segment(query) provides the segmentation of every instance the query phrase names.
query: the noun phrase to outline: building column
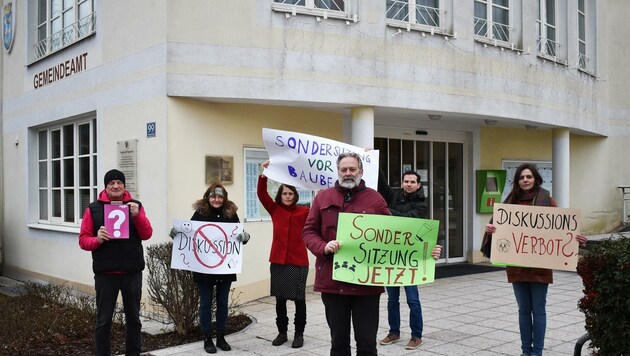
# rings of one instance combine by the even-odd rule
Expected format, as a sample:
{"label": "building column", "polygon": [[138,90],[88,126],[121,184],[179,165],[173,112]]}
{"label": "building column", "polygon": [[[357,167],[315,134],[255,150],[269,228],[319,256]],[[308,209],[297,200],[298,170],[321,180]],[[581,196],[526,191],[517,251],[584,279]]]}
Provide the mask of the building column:
{"label": "building column", "polygon": [[351,144],[360,147],[369,148],[373,148],[374,144],[374,108],[370,106],[371,107],[353,107],[351,111]]}
{"label": "building column", "polygon": [[552,130],[552,149],[553,186],[553,196],[560,208],[569,208],[570,204],[570,133],[568,128],[557,128]]}

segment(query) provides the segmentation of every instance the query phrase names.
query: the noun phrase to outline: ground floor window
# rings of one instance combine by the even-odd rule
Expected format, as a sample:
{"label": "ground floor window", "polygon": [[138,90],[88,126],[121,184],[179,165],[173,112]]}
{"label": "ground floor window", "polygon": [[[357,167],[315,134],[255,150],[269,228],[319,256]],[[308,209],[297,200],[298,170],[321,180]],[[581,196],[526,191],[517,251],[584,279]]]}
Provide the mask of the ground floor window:
{"label": "ground floor window", "polygon": [[61,124],[38,129],[37,133],[38,183],[39,222],[44,223],[75,226],[79,225],[83,212],[91,201],[95,200],[97,196],[97,174],[96,121],[93,115],[81,119],[65,122]]}
{"label": "ground floor window", "polygon": [[[270,216],[260,202],[257,196],[257,185],[258,177],[262,171],[261,164],[269,158],[267,151],[261,148],[244,148],[245,174],[245,221],[257,221],[270,220]],[[309,206],[312,202],[314,195],[313,191],[297,188],[300,198],[297,204]],[[268,192],[273,199],[275,195],[281,183],[268,179]]]}

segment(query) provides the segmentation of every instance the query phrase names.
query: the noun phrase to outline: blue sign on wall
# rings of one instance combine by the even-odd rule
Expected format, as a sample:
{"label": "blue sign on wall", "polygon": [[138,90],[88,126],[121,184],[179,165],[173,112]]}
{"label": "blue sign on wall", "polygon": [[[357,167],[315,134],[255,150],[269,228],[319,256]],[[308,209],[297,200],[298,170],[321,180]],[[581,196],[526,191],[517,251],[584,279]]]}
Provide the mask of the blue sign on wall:
{"label": "blue sign on wall", "polygon": [[148,138],[157,136],[156,135],[156,123],[154,122],[149,122],[151,123],[147,123],[147,127],[146,128],[147,132],[147,136]]}

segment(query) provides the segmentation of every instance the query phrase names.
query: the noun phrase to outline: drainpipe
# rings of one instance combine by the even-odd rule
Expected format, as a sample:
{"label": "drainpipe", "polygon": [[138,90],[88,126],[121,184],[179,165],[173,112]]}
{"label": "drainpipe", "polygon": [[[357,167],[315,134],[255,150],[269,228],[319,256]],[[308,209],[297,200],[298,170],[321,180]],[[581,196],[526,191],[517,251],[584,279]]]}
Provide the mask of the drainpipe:
{"label": "drainpipe", "polygon": [[4,250],[3,246],[4,242],[4,201],[5,203],[4,194],[4,180],[3,147],[3,94],[4,72],[3,62],[5,54],[4,48],[0,48],[1,53],[0,56],[0,275],[3,275],[4,257]]}

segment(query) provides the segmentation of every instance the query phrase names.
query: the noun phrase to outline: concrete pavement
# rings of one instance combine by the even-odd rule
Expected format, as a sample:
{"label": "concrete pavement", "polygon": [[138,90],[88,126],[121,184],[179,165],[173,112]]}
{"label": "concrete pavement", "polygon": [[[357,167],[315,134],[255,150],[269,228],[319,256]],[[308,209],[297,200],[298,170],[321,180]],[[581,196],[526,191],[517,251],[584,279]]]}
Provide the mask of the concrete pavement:
{"label": "concrete pavement", "polygon": [[[403,349],[410,337],[408,323],[408,308],[404,301],[404,290],[401,290],[401,341],[387,346],[378,345],[379,355],[472,355],[485,356],[508,355],[520,355],[520,344],[517,309],[511,285],[507,283],[504,270],[439,279],[433,283],[419,286],[424,322],[423,343],[418,349],[410,351]],[[329,355],[330,337],[319,293],[315,293],[308,286],[307,301],[308,316],[303,348],[291,349],[293,325],[289,324],[289,342],[275,348],[271,343],[277,334],[275,323],[275,301],[271,296],[246,303],[238,307],[240,311],[249,315],[254,319],[254,323],[242,331],[225,337],[232,347],[230,352],[218,351],[217,355],[235,356],[246,355],[316,355],[320,356]],[[577,302],[582,296],[582,280],[575,272],[554,271],[554,282],[549,289],[547,303],[547,325],[545,355],[573,355],[576,340],[585,333],[584,315],[577,309]],[[172,355],[206,355],[201,342],[199,342],[146,353],[157,356]],[[380,318],[378,339],[385,337],[388,331],[387,314],[387,294],[382,294],[381,299]],[[293,303],[288,302],[289,316],[294,315]],[[587,350],[588,344],[583,347],[583,355]]]}

